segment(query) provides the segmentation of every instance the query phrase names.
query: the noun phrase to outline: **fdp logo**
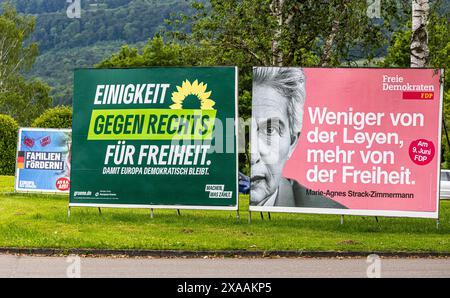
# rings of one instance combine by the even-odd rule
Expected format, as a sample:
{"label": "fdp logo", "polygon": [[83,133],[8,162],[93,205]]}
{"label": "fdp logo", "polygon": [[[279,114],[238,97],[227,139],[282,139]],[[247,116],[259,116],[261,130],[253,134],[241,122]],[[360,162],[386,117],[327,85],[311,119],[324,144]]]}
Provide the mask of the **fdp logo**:
{"label": "fdp logo", "polygon": [[435,154],[435,147],[432,141],[427,140],[423,139],[419,139],[412,142],[411,143],[409,149],[409,155],[411,159],[415,164],[420,165],[426,165],[430,163],[433,159]]}
{"label": "fdp logo", "polygon": [[433,100],[434,98],[434,92],[403,92],[403,99],[406,100]]}

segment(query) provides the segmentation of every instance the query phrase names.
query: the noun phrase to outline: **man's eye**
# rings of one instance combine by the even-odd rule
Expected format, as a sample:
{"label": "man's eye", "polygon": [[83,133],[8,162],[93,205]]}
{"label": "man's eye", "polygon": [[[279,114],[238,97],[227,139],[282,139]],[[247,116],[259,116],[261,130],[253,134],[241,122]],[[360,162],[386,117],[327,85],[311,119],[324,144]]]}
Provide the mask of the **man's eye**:
{"label": "man's eye", "polygon": [[275,128],[271,127],[267,127],[266,130],[266,134],[268,135],[272,135],[276,133],[276,132]]}
{"label": "man's eye", "polygon": [[264,128],[264,133],[269,136],[273,136],[277,134],[280,134],[279,128],[277,126],[269,125]]}

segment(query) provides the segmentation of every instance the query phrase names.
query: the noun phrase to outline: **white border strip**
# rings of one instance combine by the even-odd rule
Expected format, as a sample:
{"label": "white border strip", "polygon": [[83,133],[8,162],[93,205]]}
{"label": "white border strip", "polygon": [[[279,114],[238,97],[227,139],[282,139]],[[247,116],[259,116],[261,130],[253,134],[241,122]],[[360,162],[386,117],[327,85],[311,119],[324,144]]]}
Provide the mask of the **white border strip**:
{"label": "white border strip", "polygon": [[343,215],[375,216],[398,217],[430,218],[437,219],[438,217],[438,212],[425,212],[403,211],[394,211],[372,210],[347,209],[315,208],[291,207],[274,207],[254,206],[250,206],[249,211],[252,212],[271,212],[294,213],[314,214]]}
{"label": "white border strip", "polygon": [[436,215],[436,219],[439,219],[440,203],[440,192],[441,170],[441,157],[442,127],[443,115],[442,117],[443,109],[444,86],[444,77],[445,73],[444,69],[440,69],[440,74],[439,72],[440,78],[440,90],[439,117],[438,140],[438,148],[437,152],[438,154],[437,158],[438,162],[437,169],[438,170],[437,177],[437,190]]}
{"label": "white border strip", "polygon": [[139,209],[179,209],[190,210],[188,209],[197,210],[214,210],[221,211],[219,210],[228,211],[237,211],[237,206],[201,206],[189,205],[191,206],[185,205],[149,205],[127,204],[102,204],[80,203],[69,203],[69,207],[85,207],[108,208],[116,208]]}
{"label": "white border strip", "polygon": [[234,67],[235,71],[235,125],[234,129],[235,135],[234,139],[235,145],[235,167],[236,165],[235,171],[236,175],[235,179],[236,187],[236,209],[235,209],[238,213],[239,209],[239,138],[239,119],[238,100],[239,84],[238,86],[239,81],[238,77],[239,75],[239,71],[237,66]]}
{"label": "white border strip", "polygon": [[14,192],[18,192],[18,179],[19,171],[17,162],[18,158],[18,154],[21,142],[22,128],[19,128],[17,135],[18,135],[17,142],[16,151],[15,168],[15,177],[14,188]]}
{"label": "white border strip", "polygon": [[61,132],[72,132],[72,129],[66,129],[48,128],[36,128],[24,127],[20,127],[19,130],[36,131],[44,131]]}

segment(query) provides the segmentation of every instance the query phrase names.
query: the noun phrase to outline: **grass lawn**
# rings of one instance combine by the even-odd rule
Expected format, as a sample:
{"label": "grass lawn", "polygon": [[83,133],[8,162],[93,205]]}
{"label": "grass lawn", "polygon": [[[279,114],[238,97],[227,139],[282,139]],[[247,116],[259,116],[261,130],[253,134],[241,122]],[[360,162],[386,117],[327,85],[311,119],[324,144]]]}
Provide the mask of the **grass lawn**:
{"label": "grass lawn", "polygon": [[345,216],[345,225],[340,225],[340,217],[335,215],[272,214],[272,220],[261,220],[260,215],[254,212],[252,224],[248,224],[248,196],[242,196],[240,202],[240,221],[236,222],[234,212],[214,211],[194,211],[182,210],[180,217],[175,210],[155,210],[155,219],[150,219],[149,210],[104,209],[100,216],[96,208],[73,208],[70,220],[67,215],[68,197],[62,196],[7,194],[13,190],[14,177],[0,176],[0,247],[43,248],[138,249],[187,250],[288,250],[383,251],[450,252],[450,201],[441,202],[440,230],[436,230],[436,221],[428,219],[380,218],[378,223],[371,217],[357,217]]}

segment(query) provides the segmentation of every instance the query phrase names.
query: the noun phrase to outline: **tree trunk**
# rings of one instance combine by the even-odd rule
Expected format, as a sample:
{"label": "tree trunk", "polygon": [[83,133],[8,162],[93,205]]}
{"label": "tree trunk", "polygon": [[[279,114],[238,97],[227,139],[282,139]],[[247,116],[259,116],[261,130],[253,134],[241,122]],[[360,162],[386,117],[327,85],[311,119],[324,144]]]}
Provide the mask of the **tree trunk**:
{"label": "tree trunk", "polygon": [[427,26],[429,11],[429,0],[412,0],[412,25],[411,48],[411,67],[424,67],[428,65],[429,59],[428,37]]}
{"label": "tree trunk", "polygon": [[283,66],[283,53],[280,48],[280,44],[282,33],[282,29],[284,24],[283,17],[283,8],[286,0],[272,0],[271,6],[270,6],[272,14],[276,18],[277,22],[277,27],[275,30],[274,35],[272,41],[272,66]]}
{"label": "tree trunk", "polygon": [[330,33],[325,42],[323,52],[321,57],[320,66],[327,66],[330,61],[332,52],[333,45],[340,26],[340,21],[339,19],[335,19],[332,24],[332,28]]}

